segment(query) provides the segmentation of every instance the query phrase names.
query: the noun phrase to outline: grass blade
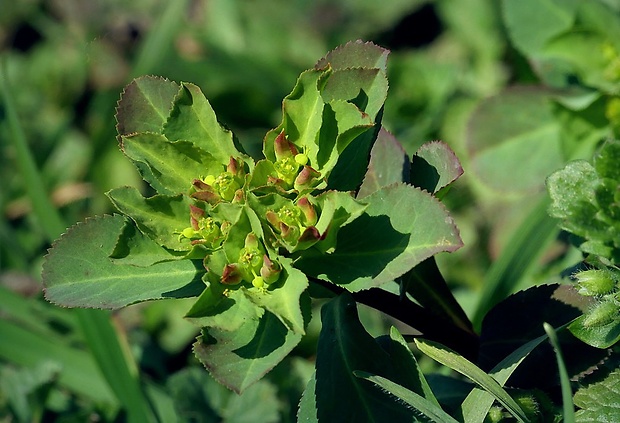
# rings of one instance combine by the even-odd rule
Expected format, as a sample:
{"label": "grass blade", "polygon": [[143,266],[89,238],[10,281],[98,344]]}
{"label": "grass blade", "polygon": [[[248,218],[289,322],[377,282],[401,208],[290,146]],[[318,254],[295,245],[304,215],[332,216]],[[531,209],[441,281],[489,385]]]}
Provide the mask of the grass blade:
{"label": "grass blade", "polygon": [[529,421],[521,408],[504,389],[498,382],[474,364],[455,352],[440,344],[430,341],[420,339],[416,339],[415,343],[422,352],[440,363],[462,374],[470,379],[492,395],[496,399],[520,422],[524,423]]}
{"label": "grass blade", "polygon": [[[518,366],[527,356],[532,351],[546,339],[548,335],[543,335],[521,346],[494,367],[489,373],[502,387]],[[462,417],[465,423],[482,423],[487,415],[495,399],[490,393],[482,389],[476,387],[466,398],[461,406]]]}
{"label": "grass blade", "polygon": [[[102,373],[118,399],[126,408],[128,415],[128,421],[139,423],[153,421],[153,416],[142,393],[139,382],[131,368],[135,368],[128,359],[130,355],[124,353],[115,329],[110,323],[109,314],[99,310],[75,310],[76,314],[92,352]],[[42,179],[30,150],[14,104],[6,67],[6,61],[2,60],[0,64],[0,87],[11,134],[10,138],[15,148],[18,168],[24,179],[28,195],[32,205],[34,213],[50,242],[57,238],[65,229],[65,224],[45,191]]]}
{"label": "grass blade", "polygon": [[545,195],[525,219],[523,223],[514,231],[499,259],[494,262],[486,274],[483,284],[483,288],[477,308],[472,320],[475,328],[479,328],[486,313],[497,303],[515,291],[522,278],[538,263],[538,259],[556,236],[559,231],[556,220],[550,217],[547,212],[550,202],[549,197]]}
{"label": "grass blade", "polygon": [[434,422],[441,423],[459,423],[453,418],[439,407],[431,401],[383,377],[360,371],[354,371],[355,376],[372,382],[386,392],[400,399],[414,408]]}
{"label": "grass blade", "polygon": [[573,402],[573,395],[567,370],[563,358],[555,329],[548,323],[543,324],[544,329],[548,336],[555,352],[558,365],[561,387],[563,407],[563,418],[564,423],[575,423],[575,412]]}

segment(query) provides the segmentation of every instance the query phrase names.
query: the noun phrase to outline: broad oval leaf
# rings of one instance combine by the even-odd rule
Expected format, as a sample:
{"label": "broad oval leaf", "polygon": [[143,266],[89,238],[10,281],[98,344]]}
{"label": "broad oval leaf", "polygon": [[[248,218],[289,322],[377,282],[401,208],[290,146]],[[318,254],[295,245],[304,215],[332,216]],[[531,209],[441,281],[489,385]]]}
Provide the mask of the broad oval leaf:
{"label": "broad oval leaf", "polygon": [[339,230],[334,253],[324,254],[317,249],[310,249],[296,262],[296,266],[307,274],[340,285],[351,291],[366,289],[394,280],[427,258],[440,252],[453,252],[462,246],[462,241],[452,218],[441,203],[428,193],[404,184],[395,184],[381,189],[363,200],[369,205],[359,217]]}
{"label": "broad oval leaf", "polygon": [[151,76],[143,76],[132,81],[124,90],[118,103],[116,111],[117,129],[120,136],[141,132],[149,132],[160,133],[172,108],[173,101],[180,88],[176,83],[163,78]]}
{"label": "broad oval leaf", "polygon": [[109,258],[125,225],[129,223],[124,217],[116,215],[89,219],[70,228],[53,246],[46,257],[43,267],[43,280],[46,299],[54,303],[69,307],[80,307],[114,309],[138,302],[155,299],[188,297],[198,295],[205,288],[201,278],[205,271],[201,263],[188,260],[173,261],[155,264],[146,268],[128,265],[116,264]]}
{"label": "broad oval leaf", "polygon": [[289,331],[276,316],[269,312],[265,312],[259,319],[246,320],[243,325],[233,331],[229,331],[213,328],[203,328],[203,332],[193,347],[195,354],[216,380],[238,393],[242,392],[260,379],[292,351],[301,339],[302,335]]}

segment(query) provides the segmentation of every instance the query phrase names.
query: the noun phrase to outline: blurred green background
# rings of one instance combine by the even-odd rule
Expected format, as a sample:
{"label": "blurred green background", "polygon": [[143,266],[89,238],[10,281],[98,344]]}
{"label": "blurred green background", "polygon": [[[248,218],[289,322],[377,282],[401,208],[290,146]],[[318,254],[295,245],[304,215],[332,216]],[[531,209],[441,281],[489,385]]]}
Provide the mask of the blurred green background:
{"label": "blurred green background", "polygon": [[[92,215],[114,212],[104,193],[115,186],[130,185],[148,189],[119,150],[115,138],[114,107],[124,86],[135,76],[152,74],[200,85],[223,124],[231,128],[251,155],[258,156],[265,132],[279,124],[282,98],[291,91],[298,75],[334,47],[356,38],[371,41],[392,50],[388,64],[389,90],[383,125],[397,136],[410,155],[425,141],[442,139],[456,151],[466,171],[444,200],[456,219],[466,246],[455,254],[439,257],[440,266],[470,316],[479,315],[481,297],[488,296],[486,308],[495,301],[484,292],[486,272],[515,241],[513,234],[524,227],[538,236],[525,262],[503,261],[515,269],[506,283],[506,269],[494,269],[500,297],[530,284],[548,280],[580,257],[555,240],[555,224],[544,220],[544,178],[571,158],[587,156],[597,142],[613,133],[609,105],[617,93],[600,88],[588,103],[582,91],[561,98],[586,101],[585,107],[568,107],[555,97],[558,91],[582,85],[564,75],[590,75],[548,61],[536,62],[527,38],[510,27],[516,18],[500,8],[512,1],[478,0],[314,0],[138,0],[131,2],[116,0],[0,0],[0,52],[3,97],[13,99],[0,105],[0,421],[123,421],[122,400],[111,390],[92,353],[76,313],[47,304],[42,298],[40,278],[42,260],[53,239],[27,194],[34,183],[53,201],[49,215],[59,214],[65,227]],[[297,402],[312,369],[313,350],[320,323],[314,318],[307,338],[290,358],[240,398],[215,384],[193,358],[190,345],[198,331],[181,318],[188,305],[184,300],[136,305],[111,314],[119,339],[129,358],[129,373],[139,374],[151,406],[161,421],[294,422]],[[10,115],[14,111],[41,179],[25,175]],[[382,334],[385,326],[381,317],[365,309],[362,315],[371,334]],[[587,22],[574,17],[558,33]]]}

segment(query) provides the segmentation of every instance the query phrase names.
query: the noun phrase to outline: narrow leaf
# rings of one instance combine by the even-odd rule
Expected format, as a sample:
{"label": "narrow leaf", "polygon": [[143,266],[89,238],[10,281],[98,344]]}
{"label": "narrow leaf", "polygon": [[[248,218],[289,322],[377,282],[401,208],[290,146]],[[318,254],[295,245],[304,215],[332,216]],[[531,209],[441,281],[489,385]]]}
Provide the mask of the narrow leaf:
{"label": "narrow leaf", "polygon": [[565,423],[575,423],[575,412],[572,398],[573,396],[569,378],[564,361],[555,329],[547,323],[543,323],[544,329],[553,347],[556,354],[557,363],[559,371],[562,395],[563,411],[563,418]]}
{"label": "narrow leaf", "polygon": [[316,374],[314,373],[308,382],[299,403],[299,408],[297,414],[297,423],[318,423],[317,411],[317,407],[315,395],[316,387]]}
{"label": "narrow leaf", "polygon": [[498,382],[474,364],[453,351],[439,344],[430,341],[419,339],[414,340],[420,351],[442,364],[464,375],[493,395],[500,403],[506,407],[517,420],[524,423],[528,421],[527,417],[521,408],[500,385]]}
{"label": "narrow leaf", "polygon": [[453,418],[439,407],[438,405],[419,395],[383,377],[360,371],[357,371],[353,373],[358,377],[372,382],[386,392],[398,398],[411,406],[433,422],[442,423],[459,423]]}
{"label": "narrow leaf", "polygon": [[[494,367],[489,373],[502,387],[505,384],[514,371],[529,354],[532,351],[545,340],[547,339],[547,335],[543,335],[521,346]],[[484,390],[476,387],[467,397],[461,406],[462,417],[465,423],[478,423],[483,422],[495,400],[495,396]]]}
{"label": "narrow leaf", "polygon": [[197,295],[205,288],[200,278],[205,271],[201,264],[188,260],[160,263],[147,268],[114,264],[109,258],[127,221],[123,217],[116,215],[90,219],[71,228],[55,243],[47,256],[43,266],[43,280],[46,299],[54,303],[70,307],[105,308],[112,309],[147,300],[166,298],[177,298]]}

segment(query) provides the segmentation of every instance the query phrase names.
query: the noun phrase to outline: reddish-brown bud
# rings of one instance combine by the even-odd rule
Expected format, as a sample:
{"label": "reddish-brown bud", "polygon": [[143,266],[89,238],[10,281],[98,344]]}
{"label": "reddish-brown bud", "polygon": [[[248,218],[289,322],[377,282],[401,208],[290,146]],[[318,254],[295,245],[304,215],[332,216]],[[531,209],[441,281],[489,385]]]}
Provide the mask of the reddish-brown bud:
{"label": "reddish-brown bud", "polygon": [[224,270],[222,274],[221,281],[223,284],[234,285],[240,283],[243,277],[241,273],[237,264],[229,264],[224,267]]}
{"label": "reddish-brown bud", "polygon": [[321,176],[320,172],[316,171],[316,170],[309,166],[305,165],[301,171],[296,178],[294,184],[295,188],[299,189],[300,188],[312,188],[315,181]]}
{"label": "reddish-brown bud", "polygon": [[316,211],[314,207],[310,202],[307,197],[302,197],[297,201],[297,205],[304,215],[305,221],[306,226],[314,226],[317,222],[317,216]]}

